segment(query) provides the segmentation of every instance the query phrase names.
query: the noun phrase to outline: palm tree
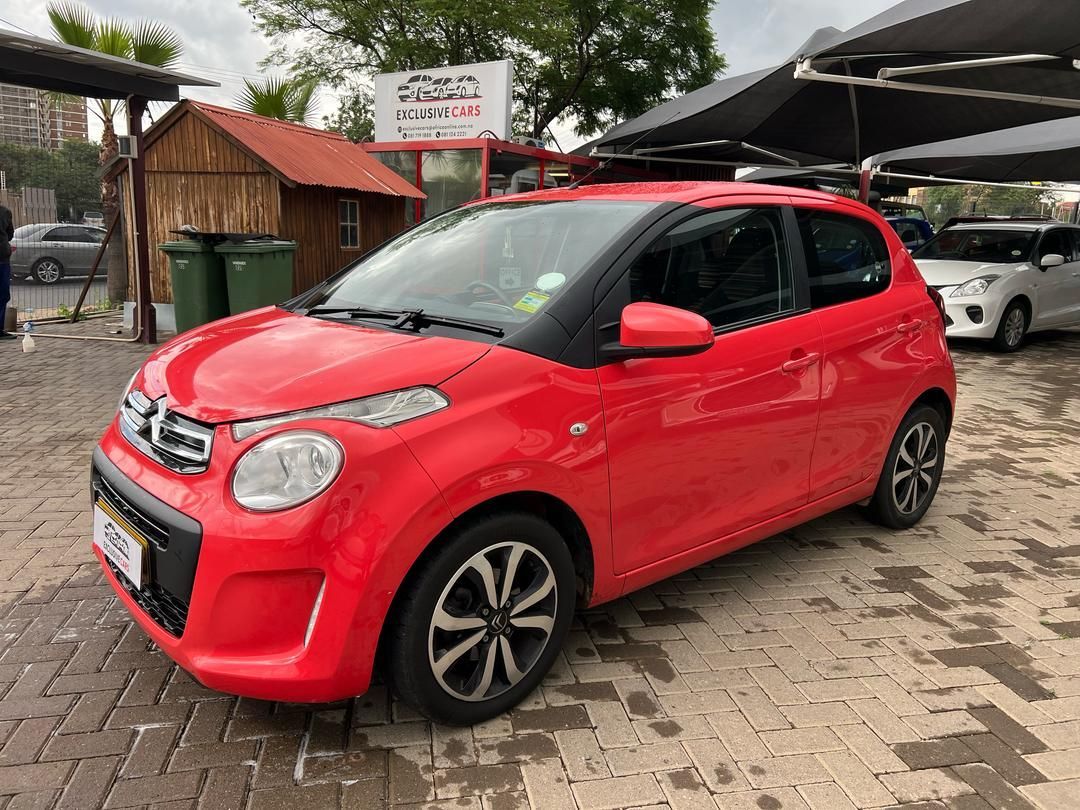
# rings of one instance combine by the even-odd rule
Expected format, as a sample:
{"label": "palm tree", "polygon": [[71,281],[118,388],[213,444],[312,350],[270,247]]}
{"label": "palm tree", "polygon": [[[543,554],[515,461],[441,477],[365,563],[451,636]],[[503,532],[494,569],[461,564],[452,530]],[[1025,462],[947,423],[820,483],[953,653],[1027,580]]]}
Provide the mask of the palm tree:
{"label": "palm tree", "polygon": [[[151,20],[128,21],[112,18],[99,19],[83,4],[66,0],[52,0],[47,9],[55,38],[66,44],[162,68],[172,67],[180,60],[183,49],[179,36],[166,26]],[[118,144],[115,128],[115,117],[124,110],[124,103],[109,99],[95,99],[87,105],[91,113],[102,122],[103,131],[99,152],[99,164],[104,167],[117,156]],[[108,256],[108,294],[111,301],[122,301],[126,296],[127,288],[126,267],[123,251],[123,239],[112,239]],[[120,206],[117,185],[103,179],[101,185],[102,209],[106,222],[110,222]]]}
{"label": "palm tree", "polygon": [[306,125],[315,110],[317,82],[313,80],[299,77],[268,77],[260,80],[244,79],[244,89],[236,100],[236,104],[243,110],[263,116]]}

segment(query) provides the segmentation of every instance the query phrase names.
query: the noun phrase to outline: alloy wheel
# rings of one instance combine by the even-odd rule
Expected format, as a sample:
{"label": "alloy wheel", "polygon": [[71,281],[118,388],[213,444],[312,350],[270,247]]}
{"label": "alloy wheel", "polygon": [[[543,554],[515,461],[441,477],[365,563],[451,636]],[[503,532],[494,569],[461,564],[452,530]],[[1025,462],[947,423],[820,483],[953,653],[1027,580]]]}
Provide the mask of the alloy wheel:
{"label": "alloy wheel", "polygon": [[511,689],[532,669],[546,647],[554,627],[558,605],[555,575],[548,560],[534,547],[524,542],[513,541],[494,544],[472,556],[452,576],[438,599],[428,632],[428,657],[432,672],[442,689],[460,700],[475,702],[491,699]]}
{"label": "alloy wheel", "polygon": [[931,490],[939,458],[937,435],[932,426],[925,422],[920,422],[911,427],[900,444],[892,476],[892,492],[895,505],[901,514],[913,514],[924,504]]}
{"label": "alloy wheel", "polygon": [[1011,348],[1019,345],[1023,337],[1025,328],[1025,315],[1023,311],[1020,307],[1015,307],[1009,312],[1004,325],[1004,337],[1006,342]]}
{"label": "alloy wheel", "polygon": [[39,261],[34,270],[34,275],[39,282],[46,284],[56,283],[60,279],[61,273],[61,267],[56,261],[49,259]]}

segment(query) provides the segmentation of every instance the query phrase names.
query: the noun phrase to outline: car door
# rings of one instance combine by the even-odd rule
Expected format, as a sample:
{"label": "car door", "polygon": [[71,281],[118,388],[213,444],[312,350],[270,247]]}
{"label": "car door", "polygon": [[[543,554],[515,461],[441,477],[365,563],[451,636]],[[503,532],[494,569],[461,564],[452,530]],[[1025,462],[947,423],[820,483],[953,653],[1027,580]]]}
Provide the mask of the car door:
{"label": "car door", "polygon": [[98,229],[87,227],[74,228],[72,248],[73,260],[73,270],[83,274],[88,272],[97,253],[103,237],[102,233]]}
{"label": "car door", "polygon": [[[1068,269],[1068,274],[1065,280],[1065,297],[1068,310],[1064,325],[1074,326],[1080,324],[1080,261],[1074,261]],[[1072,239],[1074,259],[1080,260],[1080,229],[1068,228],[1067,231]]]}
{"label": "car door", "polygon": [[792,260],[794,218],[773,197],[740,199],[739,207],[700,210],[678,223],[639,255],[597,309],[598,346],[617,341],[620,310],[631,301],[653,301],[696,311],[714,323],[716,343],[703,354],[674,358],[641,358],[603,364],[598,369],[606,425],[611,486],[611,514],[616,571],[624,573],[723,538],[807,503],[808,473],[818,414],[822,341],[815,315],[807,311],[805,285]]}
{"label": "car door", "polygon": [[40,255],[57,260],[66,269],[70,260],[70,243],[67,236],[68,226],[59,226],[48,230],[42,236]]}
{"label": "car door", "polygon": [[1045,328],[1070,324],[1076,318],[1076,308],[1080,303],[1077,299],[1077,284],[1080,280],[1080,264],[1071,228],[1050,228],[1042,234],[1033,253],[1032,262],[1038,268],[1043,257],[1050,254],[1060,254],[1066,259],[1065,264],[1054,267],[1040,268],[1034,278],[1036,291],[1032,317],[1032,328]]}
{"label": "car door", "polygon": [[930,300],[924,283],[912,272],[912,282],[893,285],[892,266],[899,261],[911,262],[901,245],[894,256],[874,221],[856,214],[856,208],[838,202],[798,200],[795,211],[807,264],[811,306],[818,319],[823,339],[822,381],[820,421],[810,469],[809,500],[815,501],[876,476],[896,418],[911,385],[926,364],[928,355],[919,348]]}

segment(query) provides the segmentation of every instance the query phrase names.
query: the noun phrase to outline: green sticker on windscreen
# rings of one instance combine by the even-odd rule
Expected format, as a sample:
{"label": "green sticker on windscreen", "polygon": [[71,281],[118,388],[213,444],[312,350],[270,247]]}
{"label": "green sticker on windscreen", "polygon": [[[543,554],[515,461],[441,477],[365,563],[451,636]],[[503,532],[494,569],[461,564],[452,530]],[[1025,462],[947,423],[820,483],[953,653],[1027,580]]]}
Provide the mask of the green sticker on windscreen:
{"label": "green sticker on windscreen", "polygon": [[530,291],[523,296],[518,302],[514,304],[514,308],[529,313],[535,313],[549,300],[550,296],[536,291]]}

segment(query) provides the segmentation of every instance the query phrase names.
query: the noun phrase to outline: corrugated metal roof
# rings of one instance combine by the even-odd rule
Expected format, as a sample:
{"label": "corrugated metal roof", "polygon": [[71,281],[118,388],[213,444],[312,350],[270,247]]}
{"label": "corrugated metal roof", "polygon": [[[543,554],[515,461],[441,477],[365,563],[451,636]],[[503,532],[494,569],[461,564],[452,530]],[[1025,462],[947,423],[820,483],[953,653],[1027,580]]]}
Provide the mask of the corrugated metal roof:
{"label": "corrugated metal roof", "polygon": [[297,184],[359,190],[415,198],[425,196],[422,192],[340,134],[196,101],[188,101],[191,105],[280,174]]}

